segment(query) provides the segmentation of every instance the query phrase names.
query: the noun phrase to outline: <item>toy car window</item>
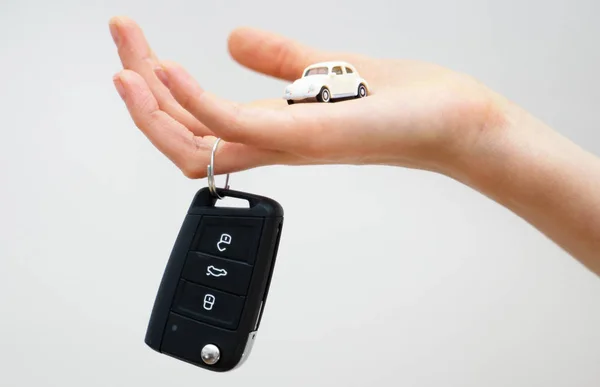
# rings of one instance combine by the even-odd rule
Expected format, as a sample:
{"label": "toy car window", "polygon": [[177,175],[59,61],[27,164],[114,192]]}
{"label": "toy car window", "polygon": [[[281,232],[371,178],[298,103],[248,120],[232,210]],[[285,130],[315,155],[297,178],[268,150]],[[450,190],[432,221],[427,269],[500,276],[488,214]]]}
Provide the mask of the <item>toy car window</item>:
{"label": "toy car window", "polygon": [[343,74],[343,70],[342,70],[341,66],[337,66],[332,68],[332,73],[337,73],[335,74],[341,75]]}
{"label": "toy car window", "polygon": [[350,68],[346,67],[346,73],[351,74],[349,73],[353,73],[353,72]]}
{"label": "toy car window", "polygon": [[304,75],[304,76],[315,75],[320,75],[324,74],[324,75],[328,74],[328,68],[326,67],[315,67],[317,68],[312,68],[307,70]]}

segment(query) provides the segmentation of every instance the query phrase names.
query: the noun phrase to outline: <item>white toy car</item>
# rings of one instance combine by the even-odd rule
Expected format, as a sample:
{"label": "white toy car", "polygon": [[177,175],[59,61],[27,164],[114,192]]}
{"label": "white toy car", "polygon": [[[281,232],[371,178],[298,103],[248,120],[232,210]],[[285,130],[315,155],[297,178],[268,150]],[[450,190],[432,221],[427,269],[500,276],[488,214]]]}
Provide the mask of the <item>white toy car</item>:
{"label": "white toy car", "polygon": [[368,84],[358,73],[352,65],[346,62],[340,61],[332,61],[313,64],[305,69],[301,78],[294,82],[285,89],[284,99],[290,104],[301,101],[314,100],[321,102],[328,102],[339,99],[354,98],[362,98],[368,96]]}

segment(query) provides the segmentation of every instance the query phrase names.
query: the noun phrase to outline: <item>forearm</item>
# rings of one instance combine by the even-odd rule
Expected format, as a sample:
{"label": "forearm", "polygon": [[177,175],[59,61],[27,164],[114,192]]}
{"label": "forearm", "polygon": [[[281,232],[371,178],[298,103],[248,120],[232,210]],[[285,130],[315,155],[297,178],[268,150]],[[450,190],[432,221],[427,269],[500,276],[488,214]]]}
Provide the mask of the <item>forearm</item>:
{"label": "forearm", "polygon": [[505,119],[500,126],[487,128],[476,145],[466,152],[466,156],[460,159],[453,177],[472,187],[511,210],[538,229],[595,273],[600,275],[600,158],[582,149],[518,107],[506,103],[504,110]]}

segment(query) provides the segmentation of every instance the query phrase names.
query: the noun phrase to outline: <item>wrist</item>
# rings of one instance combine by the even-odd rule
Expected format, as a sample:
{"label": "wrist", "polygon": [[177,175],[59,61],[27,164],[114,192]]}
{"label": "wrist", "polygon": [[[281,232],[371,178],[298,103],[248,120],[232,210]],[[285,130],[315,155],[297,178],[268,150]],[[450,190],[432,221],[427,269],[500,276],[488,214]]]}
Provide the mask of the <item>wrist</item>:
{"label": "wrist", "polygon": [[502,124],[483,133],[475,146],[465,151],[449,176],[477,190],[510,210],[535,227],[592,270],[600,275],[600,261],[597,256],[600,249],[600,215],[600,199],[596,193],[600,191],[600,160],[514,104],[505,103],[502,108]]}
{"label": "wrist", "polygon": [[517,183],[515,179],[519,178],[517,171],[523,171],[530,163],[529,158],[536,150],[531,148],[535,141],[535,137],[541,135],[547,128],[538,122],[520,107],[500,96],[495,95],[490,98],[488,112],[479,129],[472,133],[468,133],[457,141],[455,154],[444,173],[450,177],[489,196],[495,197],[508,189],[510,185]]}

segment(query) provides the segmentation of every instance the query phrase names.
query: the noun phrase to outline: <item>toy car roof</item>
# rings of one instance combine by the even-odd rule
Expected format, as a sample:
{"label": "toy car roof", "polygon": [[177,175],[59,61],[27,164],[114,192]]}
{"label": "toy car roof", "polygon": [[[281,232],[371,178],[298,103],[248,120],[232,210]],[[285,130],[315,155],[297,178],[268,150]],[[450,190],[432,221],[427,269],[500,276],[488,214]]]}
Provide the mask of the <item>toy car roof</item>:
{"label": "toy car roof", "polygon": [[311,65],[306,67],[305,70],[314,68],[319,67],[328,67],[341,66],[348,67],[354,70],[356,68],[349,63],[345,61],[327,61],[325,62],[320,62],[312,64]]}

